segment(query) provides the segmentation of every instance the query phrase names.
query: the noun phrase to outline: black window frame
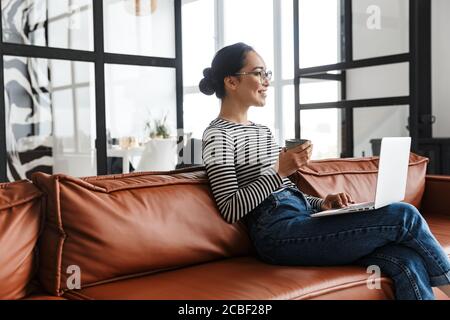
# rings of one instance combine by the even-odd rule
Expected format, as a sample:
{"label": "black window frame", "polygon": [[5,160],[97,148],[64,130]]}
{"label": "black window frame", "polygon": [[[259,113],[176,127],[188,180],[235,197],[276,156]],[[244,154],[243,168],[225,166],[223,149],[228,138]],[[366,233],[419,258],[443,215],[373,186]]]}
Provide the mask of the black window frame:
{"label": "black window frame", "polygon": [[[95,67],[96,135],[95,143],[97,159],[97,175],[107,175],[107,144],[105,94],[105,64],[121,64],[135,66],[165,67],[175,69],[176,77],[176,123],[178,131],[178,144],[183,138],[183,86],[182,63],[182,45],[181,0],[174,0],[175,58],[166,58],[150,56],[111,53],[104,50],[103,16],[103,1],[92,0],[93,15],[94,51],[89,51],[8,43],[3,41],[2,11],[0,14],[0,101],[0,182],[7,182],[7,155],[5,110],[3,57],[6,55],[11,56],[18,56],[88,62],[94,63]],[[178,152],[181,159],[183,150]]]}
{"label": "black window frame", "polygon": [[[431,103],[431,0],[409,0],[409,52],[357,60],[353,60],[352,7],[352,0],[341,0],[341,50],[342,62],[338,63],[307,68],[300,68],[299,23],[299,0],[294,0],[293,10],[294,28],[294,62],[295,74],[294,78],[295,98],[295,137],[300,139],[301,131],[300,111],[305,110],[331,108],[338,108],[342,110],[342,147],[341,158],[354,157],[353,112],[354,108],[371,107],[379,107],[397,105],[408,105],[410,110],[408,122],[409,132],[412,139],[411,150],[416,153],[420,153],[419,146],[420,139],[428,139],[432,137]],[[410,94],[406,96],[353,100],[346,100],[346,70],[365,67],[386,65],[403,62],[409,62],[409,80]],[[300,104],[300,82],[301,78],[310,78],[326,80],[336,80],[341,82],[341,101],[333,102]],[[340,75],[331,75],[326,73],[330,71],[341,71]]]}

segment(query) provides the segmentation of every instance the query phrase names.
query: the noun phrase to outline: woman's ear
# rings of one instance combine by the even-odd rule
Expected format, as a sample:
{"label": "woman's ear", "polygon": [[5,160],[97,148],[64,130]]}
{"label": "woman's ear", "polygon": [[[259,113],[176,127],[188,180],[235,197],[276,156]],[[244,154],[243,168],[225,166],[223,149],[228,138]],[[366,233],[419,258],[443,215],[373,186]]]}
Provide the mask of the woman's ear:
{"label": "woman's ear", "polygon": [[229,89],[230,90],[235,90],[237,87],[239,82],[238,81],[237,77],[232,76],[228,76],[224,78],[224,84],[225,88]]}

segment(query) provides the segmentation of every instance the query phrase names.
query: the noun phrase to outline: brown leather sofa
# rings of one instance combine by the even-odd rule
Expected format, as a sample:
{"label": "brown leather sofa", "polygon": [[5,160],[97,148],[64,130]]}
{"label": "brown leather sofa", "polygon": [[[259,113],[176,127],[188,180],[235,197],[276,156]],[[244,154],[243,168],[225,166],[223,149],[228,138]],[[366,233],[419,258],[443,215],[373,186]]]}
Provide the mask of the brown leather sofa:
{"label": "brown leather sofa", "polygon": [[[392,281],[384,276],[380,277],[381,289],[369,289],[366,282],[371,275],[363,268],[355,266],[331,267],[296,267],[268,265],[257,258],[248,237],[246,228],[242,223],[228,224],[221,217],[215,204],[203,166],[166,172],[137,173],[83,178],[35,173],[32,180],[0,184],[0,299],[394,299]],[[329,192],[348,191],[358,201],[373,200],[377,173],[378,157],[313,161],[291,178],[305,193],[323,197]],[[450,176],[425,176],[428,159],[411,154],[408,177],[406,201],[419,208],[443,247],[450,253]]]}

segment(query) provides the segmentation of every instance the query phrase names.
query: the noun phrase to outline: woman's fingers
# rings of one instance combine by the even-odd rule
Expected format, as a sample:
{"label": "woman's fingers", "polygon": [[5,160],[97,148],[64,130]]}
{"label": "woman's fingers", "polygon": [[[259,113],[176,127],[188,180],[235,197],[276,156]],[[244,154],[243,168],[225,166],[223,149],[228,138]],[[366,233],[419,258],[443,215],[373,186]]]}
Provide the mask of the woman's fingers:
{"label": "woman's fingers", "polygon": [[294,153],[302,153],[312,148],[312,145],[308,142],[306,143],[305,143],[292,149],[289,149]]}
{"label": "woman's fingers", "polygon": [[344,192],[340,193],[334,194],[330,194],[327,198],[329,197],[329,199],[331,202],[331,207],[336,208],[347,207],[350,203],[354,203],[353,199],[351,197],[348,193]]}
{"label": "woman's fingers", "polygon": [[312,144],[308,150],[308,154],[309,158],[311,158],[313,149],[313,145]]}
{"label": "woman's fingers", "polygon": [[348,206],[350,204],[354,203],[353,199],[351,197],[348,193],[344,192],[339,194],[339,198],[342,204],[342,206]]}
{"label": "woman's fingers", "polygon": [[347,206],[347,199],[344,193],[340,193],[338,194],[339,198],[339,204],[342,208],[342,206]]}
{"label": "woman's fingers", "polygon": [[342,204],[339,193],[337,194],[335,194],[331,196],[331,204],[332,208],[338,208],[342,207]]}
{"label": "woman's fingers", "polygon": [[346,193],[345,194],[347,198],[348,203],[352,203],[351,204],[355,203],[355,202],[350,195],[351,194]]}
{"label": "woman's fingers", "polygon": [[[293,158],[291,158],[294,162],[296,167],[299,168],[305,166],[303,165],[307,165],[311,157],[312,151],[312,145],[309,145],[308,147],[303,150],[299,151],[298,150],[290,149],[286,152],[292,152],[289,156]],[[299,147],[295,148],[299,150]]]}
{"label": "woman's fingers", "polygon": [[309,151],[306,151],[302,152],[297,152],[292,154],[295,158],[299,159],[302,158],[300,159],[305,159],[309,158]]}

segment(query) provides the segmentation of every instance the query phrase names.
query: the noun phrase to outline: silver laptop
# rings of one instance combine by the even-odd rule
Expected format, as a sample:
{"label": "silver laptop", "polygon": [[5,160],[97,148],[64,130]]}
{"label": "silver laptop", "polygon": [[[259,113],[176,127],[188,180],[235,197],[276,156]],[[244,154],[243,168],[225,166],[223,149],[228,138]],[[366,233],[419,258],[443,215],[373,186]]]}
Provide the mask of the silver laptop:
{"label": "silver laptop", "polygon": [[411,137],[386,137],[382,139],[377,181],[376,193],[374,202],[370,202],[351,204],[344,208],[327,210],[312,214],[311,217],[321,217],[356,212],[363,212],[369,210],[377,209],[388,205],[397,202],[404,200],[406,189],[407,175],[408,171]]}

